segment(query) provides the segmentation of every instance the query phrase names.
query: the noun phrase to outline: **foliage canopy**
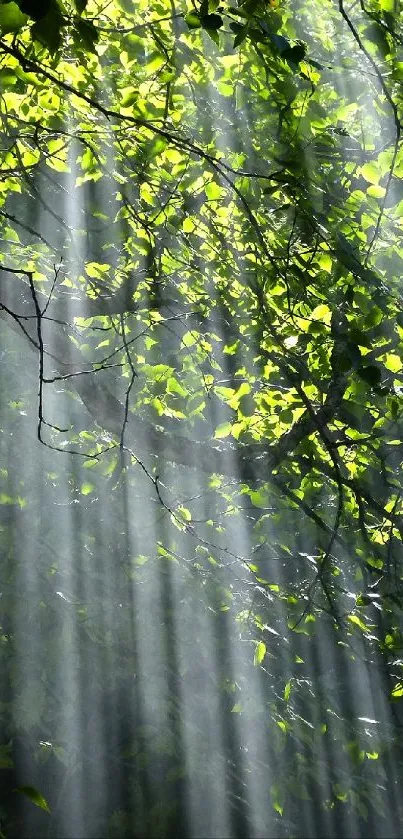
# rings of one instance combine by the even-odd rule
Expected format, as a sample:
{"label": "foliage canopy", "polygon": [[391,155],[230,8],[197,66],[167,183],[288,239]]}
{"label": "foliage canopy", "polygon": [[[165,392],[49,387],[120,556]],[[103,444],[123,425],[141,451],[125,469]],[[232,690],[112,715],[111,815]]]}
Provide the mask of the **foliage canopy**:
{"label": "foliage canopy", "polygon": [[[4,245],[0,278],[0,313],[2,318],[0,520],[3,551],[0,656],[6,679],[0,707],[3,729],[0,762],[6,776],[22,755],[33,776],[18,783],[39,813],[24,815],[31,830],[45,830],[47,799],[51,800],[54,835],[63,835],[66,801],[88,776],[108,783],[108,765],[131,789],[78,815],[69,826],[90,836],[194,835],[182,811],[190,786],[210,800],[218,774],[227,779],[216,795],[228,796],[229,835],[341,835],[398,836],[402,815],[395,788],[401,775],[402,620],[402,437],[403,325],[401,279],[403,264],[402,33],[398,0],[369,0],[365,3],[264,0],[186,2],[14,0],[0,4],[1,231]],[[114,717],[121,699],[127,715],[93,755],[92,718]],[[71,734],[71,718],[81,695],[92,709],[80,745]],[[21,835],[21,817],[5,806],[1,826],[6,836]],[[193,817],[209,835],[219,835],[216,821],[195,805]],[[223,741],[204,736],[213,718],[222,719]],[[55,790],[45,774],[50,761],[60,765],[60,783]],[[186,766],[185,716],[197,757]],[[76,676],[61,691],[62,657]],[[133,673],[142,674],[143,688],[134,688]],[[199,705],[191,701],[200,683]],[[164,625],[163,645],[155,627]]]}

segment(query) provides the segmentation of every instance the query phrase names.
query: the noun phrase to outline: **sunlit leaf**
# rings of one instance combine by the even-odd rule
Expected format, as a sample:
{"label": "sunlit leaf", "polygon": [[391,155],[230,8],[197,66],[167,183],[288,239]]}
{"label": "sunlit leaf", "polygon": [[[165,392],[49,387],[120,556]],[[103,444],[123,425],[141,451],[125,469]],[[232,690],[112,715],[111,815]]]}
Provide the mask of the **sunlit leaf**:
{"label": "sunlit leaf", "polygon": [[91,494],[94,490],[94,485],[88,482],[86,482],[82,484],[81,489],[81,493],[82,495],[86,495]]}
{"label": "sunlit leaf", "polygon": [[225,422],[217,426],[217,427],[214,434],[215,439],[220,439],[228,437],[231,433],[232,428],[232,424],[229,422]]}
{"label": "sunlit leaf", "polygon": [[10,2],[5,4],[0,5],[0,31],[4,34],[18,32],[24,25],[28,19],[27,15],[22,13],[18,5],[14,2]]}
{"label": "sunlit leaf", "polygon": [[49,813],[50,813],[50,809],[48,803],[39,791],[35,787],[31,786],[20,786],[15,789],[16,792],[20,793],[29,799],[33,804]]}
{"label": "sunlit leaf", "polygon": [[360,619],[358,615],[354,614],[351,614],[347,616],[347,618],[351,623],[357,626],[364,632],[368,632],[370,630],[369,629],[365,623]]}
{"label": "sunlit leaf", "polygon": [[190,29],[195,29],[200,28],[202,24],[201,21],[200,17],[197,13],[193,12],[186,14],[184,19],[186,23]]}
{"label": "sunlit leaf", "polygon": [[380,175],[377,168],[375,164],[371,163],[366,163],[361,168],[361,174],[369,183],[374,184],[378,184]]}
{"label": "sunlit leaf", "polygon": [[261,664],[265,657],[266,653],[266,644],[261,641],[256,644],[254,656],[254,665],[257,666]]}
{"label": "sunlit leaf", "polygon": [[402,682],[398,682],[393,689],[390,695],[394,698],[400,698],[403,694],[403,684]]}

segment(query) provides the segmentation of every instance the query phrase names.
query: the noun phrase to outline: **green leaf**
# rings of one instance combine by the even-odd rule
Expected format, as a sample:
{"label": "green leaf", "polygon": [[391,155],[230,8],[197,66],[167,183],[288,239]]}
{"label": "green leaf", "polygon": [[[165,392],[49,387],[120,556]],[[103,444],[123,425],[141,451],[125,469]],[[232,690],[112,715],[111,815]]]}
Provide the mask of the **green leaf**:
{"label": "green leaf", "polygon": [[11,2],[4,5],[0,5],[0,29],[3,34],[18,32],[24,25],[27,21],[27,15],[22,13],[16,2]]}
{"label": "green leaf", "polygon": [[245,39],[246,39],[248,32],[248,30],[246,26],[245,26],[237,33],[234,39],[233,46],[235,48],[242,44]]}
{"label": "green leaf", "polygon": [[255,491],[250,491],[249,495],[251,502],[255,507],[263,509],[267,508],[269,503],[269,498],[267,494],[264,490],[257,490]]}
{"label": "green leaf", "polygon": [[[96,164],[96,159],[91,149],[87,147],[84,152],[81,158],[81,167],[84,172],[92,170]],[[100,276],[100,271],[102,271],[102,263],[99,267],[100,270],[97,273],[91,274],[91,269],[92,263],[89,263],[86,268],[87,272],[89,276]],[[94,264],[98,267],[97,263]]]}
{"label": "green leaf", "polygon": [[189,29],[196,29],[201,28],[202,25],[200,17],[196,12],[192,12],[185,15],[184,19]]}
{"label": "green leaf", "polygon": [[85,496],[88,495],[93,492],[94,488],[94,485],[88,482],[86,482],[82,484],[81,489],[81,494]]}
{"label": "green leaf", "polygon": [[246,417],[251,416],[255,413],[256,406],[252,395],[248,394],[244,394],[239,401],[238,409],[241,415]]}
{"label": "green leaf", "polygon": [[398,682],[393,689],[390,695],[394,698],[399,698],[403,696],[403,684],[402,682]]}
{"label": "green leaf", "polygon": [[98,41],[99,36],[96,28],[92,22],[87,20],[77,18],[75,21],[75,30],[74,35],[76,43],[80,44],[84,49],[91,53],[95,51],[95,46]]}
{"label": "green leaf", "polygon": [[193,332],[189,331],[185,333],[184,334],[182,338],[182,346],[188,348],[194,346],[198,340],[198,335],[196,332],[192,331]]}
{"label": "green leaf", "polygon": [[217,439],[222,439],[228,437],[231,433],[232,427],[232,423],[228,422],[224,422],[218,426],[217,427],[214,434],[214,438]]}
{"label": "green leaf", "polygon": [[363,632],[367,632],[369,631],[369,627],[355,614],[350,614],[346,617],[351,623],[359,627]]}
{"label": "green leaf", "polygon": [[289,680],[286,684],[284,690],[284,699],[287,703],[290,696],[292,684],[292,680]]}
{"label": "green leaf", "polygon": [[81,15],[86,8],[88,1],[89,0],[73,0],[74,4],[75,7],[78,14]]}
{"label": "green leaf", "polygon": [[361,346],[369,348],[371,347],[371,342],[368,335],[364,332],[356,327],[352,327],[349,332],[349,339],[353,345],[357,346]]}
{"label": "green leaf", "polygon": [[237,22],[232,21],[230,24],[230,28],[235,35],[236,35],[244,31],[245,27],[245,25]]}
{"label": "green leaf", "polygon": [[369,365],[367,366],[363,366],[357,369],[357,372],[360,377],[361,378],[370,385],[373,386],[379,385],[382,379],[381,369],[375,365]]}
{"label": "green leaf", "polygon": [[61,28],[63,24],[63,19],[58,8],[51,8],[47,15],[42,17],[34,23],[31,29],[31,34],[32,38],[40,43],[47,48],[52,55],[60,48],[62,40],[61,37]]}
{"label": "green leaf", "polygon": [[383,198],[386,194],[386,189],[383,187],[379,185],[372,185],[367,188],[367,194],[372,197],[379,198]]}
{"label": "green leaf", "polygon": [[221,16],[217,14],[213,13],[212,14],[208,14],[201,17],[201,21],[202,27],[210,32],[216,31],[223,26],[223,20]]}
{"label": "green leaf", "polygon": [[393,420],[396,421],[397,418],[399,414],[400,405],[398,399],[394,398],[389,401],[388,402],[388,407],[390,411]]}
{"label": "green leaf", "polygon": [[318,260],[319,264],[322,269],[328,273],[331,273],[332,269],[333,261],[330,254],[326,252],[322,254],[321,254]]}
{"label": "green leaf", "polygon": [[266,644],[261,641],[256,644],[254,656],[254,666],[259,666],[264,659],[267,651]]}
{"label": "green leaf", "polygon": [[22,12],[27,15],[33,20],[38,21],[47,15],[49,12],[58,10],[55,0],[19,0],[18,4]]}
{"label": "green leaf", "polygon": [[394,373],[399,372],[402,368],[402,361],[400,357],[396,354],[391,353],[388,354],[384,363],[385,368]]}
{"label": "green leaf", "polygon": [[284,36],[272,33],[262,21],[261,22],[262,27],[267,34],[272,44],[281,55],[285,50],[291,49],[290,43]]}
{"label": "green leaf", "polygon": [[205,191],[206,195],[209,200],[215,200],[221,197],[223,193],[222,187],[214,181],[211,181],[205,185]]}
{"label": "green leaf", "polygon": [[355,765],[359,765],[364,760],[365,756],[365,752],[361,749],[358,741],[354,740],[347,743],[343,748],[349,755],[352,761]]}
{"label": "green leaf", "polygon": [[[5,88],[14,86],[17,82],[17,77],[12,68],[5,67],[0,69],[0,84],[1,88],[5,89]],[[0,16],[1,14],[1,7],[0,8]]]}
{"label": "green leaf", "polygon": [[377,185],[380,178],[380,174],[377,167],[374,163],[365,163],[361,168],[361,174],[364,179],[371,184]]}
{"label": "green leaf", "polygon": [[22,786],[17,788],[13,791],[20,793],[24,795],[34,804],[38,807],[49,813],[51,812],[48,804],[46,800],[36,788],[32,786]]}
{"label": "green leaf", "polygon": [[275,784],[270,787],[270,796],[272,805],[274,810],[279,813],[280,816],[282,816],[284,811],[284,790],[279,785]]}
{"label": "green leaf", "polygon": [[183,506],[179,506],[177,511],[180,515],[185,521],[190,522],[192,517],[190,512],[189,509]]}
{"label": "green leaf", "polygon": [[121,107],[125,108],[129,107],[136,102],[139,96],[138,90],[134,88],[129,88],[120,103]]}
{"label": "green leaf", "polygon": [[219,36],[218,31],[206,28],[205,27],[205,31],[217,46],[219,45]]}
{"label": "green leaf", "polygon": [[281,58],[286,60],[291,65],[298,65],[304,58],[306,54],[306,45],[302,43],[298,43],[298,44],[292,47],[288,47],[281,52]]}

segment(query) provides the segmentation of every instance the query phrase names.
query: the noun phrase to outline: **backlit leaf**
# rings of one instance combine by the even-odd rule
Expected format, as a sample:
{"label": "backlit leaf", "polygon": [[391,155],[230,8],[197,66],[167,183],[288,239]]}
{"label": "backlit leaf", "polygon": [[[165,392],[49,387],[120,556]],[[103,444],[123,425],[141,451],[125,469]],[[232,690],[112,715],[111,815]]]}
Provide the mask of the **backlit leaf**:
{"label": "backlit leaf", "polygon": [[256,644],[254,656],[254,664],[255,666],[259,666],[261,664],[265,657],[266,653],[266,644],[261,641]]}
{"label": "backlit leaf", "polygon": [[50,813],[50,809],[48,803],[39,791],[35,787],[31,786],[20,786],[15,789],[16,792],[20,793],[29,799],[33,804],[49,813]]}

